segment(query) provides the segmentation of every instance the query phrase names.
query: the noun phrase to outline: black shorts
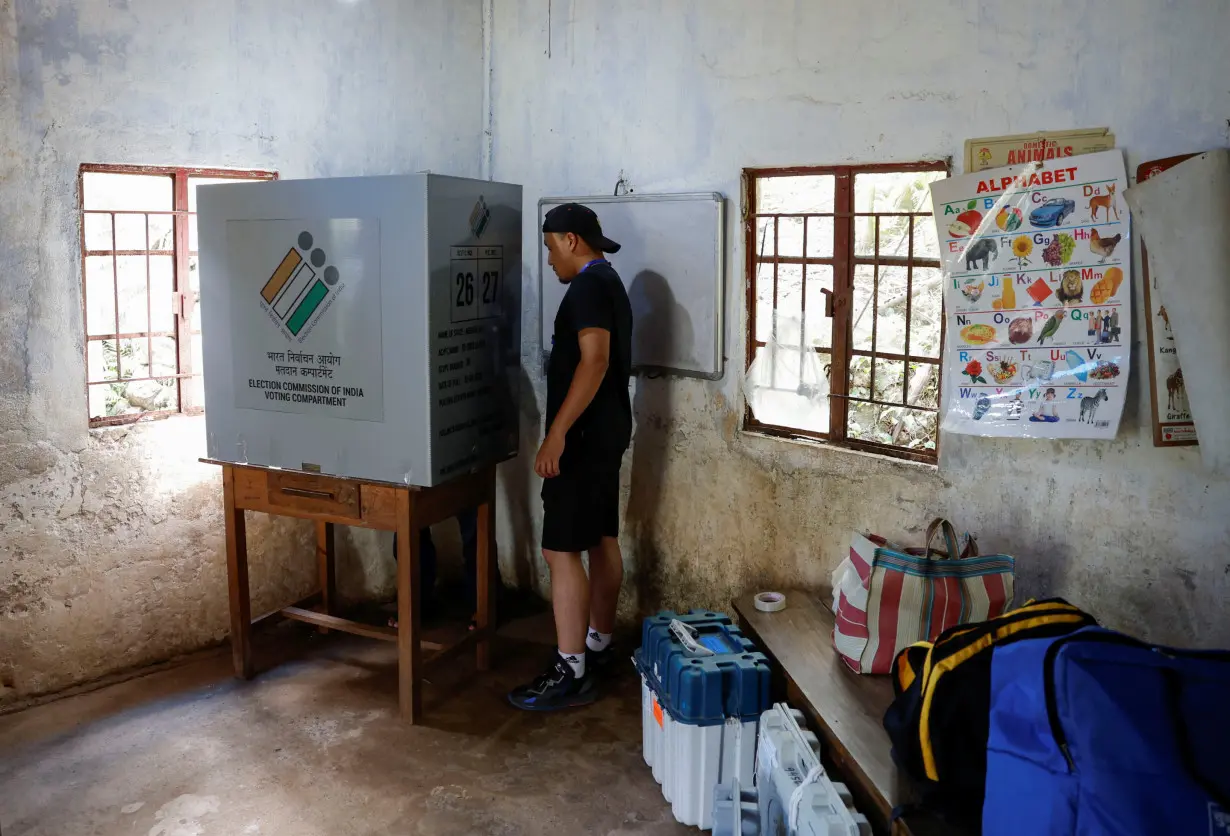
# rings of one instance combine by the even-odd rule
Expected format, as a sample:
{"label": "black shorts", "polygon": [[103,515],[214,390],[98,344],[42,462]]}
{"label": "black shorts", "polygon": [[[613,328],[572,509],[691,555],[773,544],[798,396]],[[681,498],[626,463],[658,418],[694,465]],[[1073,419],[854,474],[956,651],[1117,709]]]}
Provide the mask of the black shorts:
{"label": "black shorts", "polygon": [[544,481],[541,493],[544,509],[542,547],[546,550],[562,552],[582,552],[597,547],[603,537],[617,537],[619,532],[619,499],[621,456],[576,454],[566,449],[560,463],[560,475]]}

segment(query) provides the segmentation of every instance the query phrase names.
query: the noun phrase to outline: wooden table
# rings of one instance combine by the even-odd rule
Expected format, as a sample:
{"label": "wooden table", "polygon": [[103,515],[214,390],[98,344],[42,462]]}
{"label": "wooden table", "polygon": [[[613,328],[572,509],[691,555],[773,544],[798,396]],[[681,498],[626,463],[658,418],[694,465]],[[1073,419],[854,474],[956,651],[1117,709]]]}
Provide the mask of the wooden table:
{"label": "wooden table", "polygon": [[[313,598],[278,611],[281,616],[313,624],[325,631],[330,629],[398,643],[399,712],[411,724],[421,718],[421,682],[424,665],[452,657],[474,643],[478,670],[487,670],[490,662],[490,641],[496,617],[492,585],[497,574],[494,513],[495,471],[494,466],[435,487],[423,488],[202,459],[223,468],[227,559],[233,662],[236,676],[247,680],[254,674],[250,638],[252,623],[248,573],[245,510],[315,521],[320,590]],[[419,594],[420,530],[477,506],[478,514],[476,629],[451,646],[421,640]],[[334,526],[338,524],[397,532],[398,628],[367,624],[336,617]],[[308,603],[319,599],[319,605],[309,610]],[[435,651],[423,659],[423,650]]]}
{"label": "wooden table", "polygon": [[838,657],[832,645],[833,614],[813,593],[797,590],[786,592],[787,608],[773,614],[756,610],[751,593],[732,602],[744,630],[777,665],[785,677],[786,702],[808,715],[821,741],[823,754],[853,793],[859,811],[866,815],[877,833],[926,835],[958,832],[924,815],[908,814],[892,823],[892,810],[916,799],[912,782],[892,761],[890,741],[881,721],[893,698],[892,682],[886,677],[853,674]]}

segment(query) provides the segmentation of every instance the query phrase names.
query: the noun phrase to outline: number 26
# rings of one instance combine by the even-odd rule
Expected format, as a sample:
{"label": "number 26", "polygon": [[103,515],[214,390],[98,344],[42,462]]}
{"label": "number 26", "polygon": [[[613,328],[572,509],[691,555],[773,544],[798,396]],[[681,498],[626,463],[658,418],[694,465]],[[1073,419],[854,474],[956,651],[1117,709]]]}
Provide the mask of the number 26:
{"label": "number 26", "polygon": [[457,290],[456,303],[456,307],[466,307],[473,304],[475,295],[474,282],[474,276],[470,273],[463,273],[459,272],[456,276],[455,282]]}

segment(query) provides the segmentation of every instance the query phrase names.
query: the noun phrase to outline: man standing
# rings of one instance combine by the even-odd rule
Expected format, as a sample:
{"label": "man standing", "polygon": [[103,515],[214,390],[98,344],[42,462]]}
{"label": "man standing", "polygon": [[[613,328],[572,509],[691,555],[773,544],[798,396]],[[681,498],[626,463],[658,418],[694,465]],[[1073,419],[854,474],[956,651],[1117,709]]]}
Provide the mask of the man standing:
{"label": "man standing", "polygon": [[[585,704],[596,698],[593,677],[613,656],[610,646],[623,570],[618,540],[621,457],[630,444],[632,425],[630,395],[632,311],[622,280],[602,254],[618,252],[620,246],[603,235],[595,212],[579,204],[564,204],[549,211],[542,229],[550,267],[567,288],[556,317],[547,377],[547,433],[535,460],[535,472],[544,479],[542,552],[550,568],[558,651],[548,669],[535,680],[510,692],[510,703],[525,710],[550,710]],[[590,556],[588,577],[580,555],[584,550]]]}

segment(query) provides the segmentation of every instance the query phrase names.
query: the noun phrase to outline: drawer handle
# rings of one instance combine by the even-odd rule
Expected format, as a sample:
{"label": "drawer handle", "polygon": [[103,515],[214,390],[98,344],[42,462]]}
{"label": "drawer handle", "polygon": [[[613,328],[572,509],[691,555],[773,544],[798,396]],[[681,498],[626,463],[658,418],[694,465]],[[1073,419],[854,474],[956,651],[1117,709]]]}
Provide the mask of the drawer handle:
{"label": "drawer handle", "polygon": [[335,500],[335,496],[332,492],[326,491],[306,489],[290,487],[282,487],[278,489],[284,494],[302,497],[331,500]]}

